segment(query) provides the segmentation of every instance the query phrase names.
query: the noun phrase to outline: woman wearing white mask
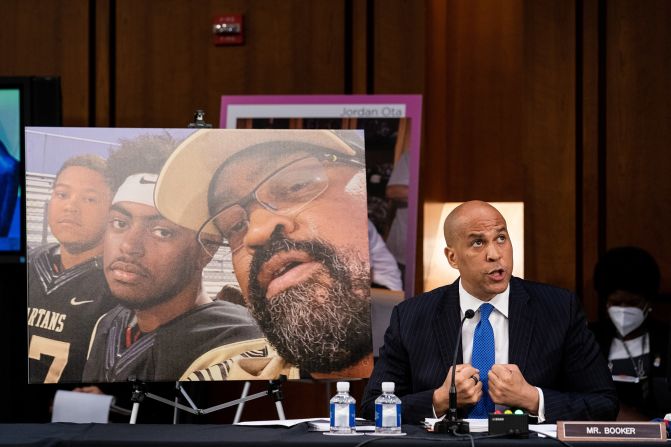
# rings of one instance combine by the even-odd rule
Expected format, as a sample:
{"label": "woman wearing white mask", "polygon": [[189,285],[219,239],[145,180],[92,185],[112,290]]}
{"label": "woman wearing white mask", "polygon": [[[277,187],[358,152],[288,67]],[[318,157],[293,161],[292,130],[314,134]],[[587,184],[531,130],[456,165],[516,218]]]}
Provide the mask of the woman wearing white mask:
{"label": "woman wearing white mask", "polygon": [[620,247],[609,250],[597,263],[594,274],[594,284],[599,296],[600,310],[600,321],[591,326],[606,357],[620,398],[620,420],[647,420],[653,417],[661,417],[671,411],[671,396],[668,377],[669,349],[669,328],[668,321],[653,318],[651,300],[657,298],[660,282],[660,271],[653,257],[644,250],[636,247]]}

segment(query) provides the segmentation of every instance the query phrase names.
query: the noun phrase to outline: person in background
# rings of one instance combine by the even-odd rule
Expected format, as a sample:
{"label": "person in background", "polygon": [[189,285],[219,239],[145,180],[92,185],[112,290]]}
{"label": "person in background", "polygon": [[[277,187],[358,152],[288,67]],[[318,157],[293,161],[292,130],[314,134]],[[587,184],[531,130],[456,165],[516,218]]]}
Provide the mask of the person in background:
{"label": "person in background", "polygon": [[409,168],[408,151],[404,151],[395,164],[386,188],[386,195],[391,201],[394,206],[395,214],[386,241],[387,246],[396,259],[403,278],[405,273],[406,255],[406,247],[408,223]]}
{"label": "person in background", "polygon": [[669,390],[669,321],[652,319],[653,302],[657,299],[660,285],[660,271],[656,261],[648,252],[639,247],[626,246],[609,249],[597,262],[594,272],[594,286],[598,294],[600,317],[599,321],[590,325],[596,336],[614,380],[621,404],[618,420],[647,420],[671,412],[671,394]]}
{"label": "person in background", "polygon": [[401,274],[393,254],[389,251],[383,239],[380,235],[372,222],[368,220],[369,255],[372,274],[372,287],[377,287],[397,291],[403,290]]}
{"label": "person in background", "polygon": [[106,161],[97,155],[79,155],[65,161],[56,175],[48,204],[47,219],[50,230],[58,242],[46,244],[28,251],[28,301],[29,383],[80,382],[86,358],[90,334],[98,318],[115,305],[110,296],[100,264],[103,240],[112,193],[112,189],[106,178]]}
{"label": "person in background", "polygon": [[[456,405],[463,417],[486,418],[496,405],[523,409],[542,422],[554,423],[558,420],[606,420],[615,418],[618,409],[617,396],[608,368],[590,331],[575,295],[566,290],[513,277],[513,250],[504,218],[496,208],[483,201],[469,201],[455,208],[445,220],[446,257],[451,266],[459,270],[460,278],[453,283],[404,301],[394,308],[379,357],[365,391],[362,403],[363,417],[373,418],[375,400],[381,393],[381,382],[390,380],[396,384],[396,393],[403,401],[403,421],[418,423],[425,418],[445,415],[449,407],[449,387],[454,373],[458,395]],[[461,320],[468,310],[475,311],[475,317],[464,322],[460,347],[456,343]],[[456,368],[451,367],[456,346],[459,353]]]}

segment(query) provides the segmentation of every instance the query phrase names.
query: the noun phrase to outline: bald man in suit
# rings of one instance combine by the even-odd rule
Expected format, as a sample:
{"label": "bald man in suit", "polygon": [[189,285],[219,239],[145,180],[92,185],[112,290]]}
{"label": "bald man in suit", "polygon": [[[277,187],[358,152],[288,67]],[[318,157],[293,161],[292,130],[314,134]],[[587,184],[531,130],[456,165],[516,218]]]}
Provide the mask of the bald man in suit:
{"label": "bald man in suit", "polygon": [[[490,204],[478,200],[461,204],[447,217],[444,227],[446,242],[445,254],[451,266],[459,270],[460,278],[453,283],[404,301],[394,308],[379,357],[366,389],[362,403],[364,417],[373,417],[375,399],[381,392],[381,381],[396,382],[396,392],[402,401],[404,423],[417,423],[427,417],[440,417],[448,411],[453,358],[460,322],[469,308],[475,311],[475,318],[465,320],[456,368],[457,406],[460,417],[484,417],[496,407],[522,408],[541,422],[553,423],[559,420],[613,420],[618,412],[617,396],[608,368],[587,325],[576,296],[569,291],[512,277],[513,262],[512,247],[503,216]],[[486,368],[473,364],[481,357],[477,335],[483,310],[493,345],[490,362]]]}

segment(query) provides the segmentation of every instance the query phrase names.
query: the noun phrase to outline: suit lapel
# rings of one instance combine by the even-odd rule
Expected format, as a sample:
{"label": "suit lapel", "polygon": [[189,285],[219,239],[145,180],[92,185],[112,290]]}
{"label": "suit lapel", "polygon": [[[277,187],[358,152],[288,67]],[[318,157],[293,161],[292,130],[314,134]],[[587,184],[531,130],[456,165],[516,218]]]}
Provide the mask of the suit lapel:
{"label": "suit lapel", "polygon": [[[453,360],[456,338],[458,333],[460,320],[459,291],[458,280],[446,288],[433,319],[433,327],[436,340],[446,371],[449,370]],[[457,363],[461,363],[463,359],[460,346]]]}
{"label": "suit lapel", "polygon": [[523,287],[521,281],[513,277],[510,283],[509,308],[509,363],[518,365],[522,373],[525,373],[527,358],[531,340],[533,336],[533,332],[535,317],[531,304],[531,299]]}

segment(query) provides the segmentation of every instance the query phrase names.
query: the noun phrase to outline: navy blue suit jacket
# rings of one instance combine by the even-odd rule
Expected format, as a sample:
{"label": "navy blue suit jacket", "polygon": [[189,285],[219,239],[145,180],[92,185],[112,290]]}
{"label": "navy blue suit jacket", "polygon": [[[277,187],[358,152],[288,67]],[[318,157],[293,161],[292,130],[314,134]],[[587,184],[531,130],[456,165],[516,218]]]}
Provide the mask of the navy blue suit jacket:
{"label": "navy blue suit jacket", "polygon": [[[563,289],[513,278],[510,283],[509,308],[509,362],[518,366],[528,383],[543,389],[546,422],[553,423],[559,420],[613,420],[618,414],[617,394],[607,365],[591,332],[575,295]],[[364,417],[372,418],[374,413],[374,401],[381,392],[381,381],[395,381],[397,395],[402,399],[403,423],[417,423],[426,417],[433,417],[432,398],[434,390],[443,384],[451,364],[460,322],[459,288],[457,281],[451,285],[445,286],[404,301],[394,308],[380,354],[364,394],[362,408]],[[462,353],[459,345],[458,363],[462,363]]]}

